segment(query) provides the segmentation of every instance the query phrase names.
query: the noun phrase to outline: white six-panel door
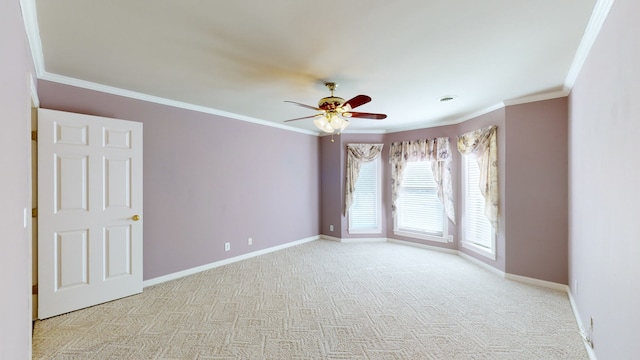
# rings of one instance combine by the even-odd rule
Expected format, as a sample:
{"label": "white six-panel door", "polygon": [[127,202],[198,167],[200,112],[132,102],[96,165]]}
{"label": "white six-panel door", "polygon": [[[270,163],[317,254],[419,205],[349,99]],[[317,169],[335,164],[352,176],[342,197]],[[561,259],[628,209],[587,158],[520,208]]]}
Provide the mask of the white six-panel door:
{"label": "white six-panel door", "polygon": [[142,123],[42,109],[38,111],[38,317],[42,319],[138,293],[142,290]]}

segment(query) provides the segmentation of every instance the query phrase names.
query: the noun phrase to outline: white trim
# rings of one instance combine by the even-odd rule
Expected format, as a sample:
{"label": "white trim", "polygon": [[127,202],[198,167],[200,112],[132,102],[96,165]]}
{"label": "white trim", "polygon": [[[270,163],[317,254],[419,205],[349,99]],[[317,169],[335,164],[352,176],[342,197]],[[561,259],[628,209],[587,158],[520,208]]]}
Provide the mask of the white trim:
{"label": "white trim", "polygon": [[[565,97],[569,95],[571,89],[566,82],[562,90],[553,91],[505,100],[496,104],[461,117],[448,120],[441,121],[437,123],[416,125],[403,128],[378,131],[379,130],[356,130],[345,132],[345,134],[389,134],[402,132],[416,130],[459,124],[464,122],[506,107],[516,105],[548,100]],[[614,0],[605,0],[609,2]]]}
{"label": "white trim", "polygon": [[568,296],[573,313],[590,360],[597,360],[595,353],[585,340],[585,336],[586,332],[579,314],[577,305],[574,300],[570,289],[568,285],[523,276],[506,273],[460,251],[453,249],[432,246],[390,238],[354,238],[344,239],[333,237],[326,235],[318,235],[288,243],[231,258],[200,266],[144,281],[143,286],[144,288],[191,275],[225,265],[284,249],[317,240],[326,240],[347,243],[382,242],[386,242],[456,255],[494,274],[506,279],[532,285],[551,289],[566,292]]}
{"label": "white trim", "polygon": [[[479,255],[495,261],[497,257],[495,252],[493,252],[483,247],[471,242],[467,241],[461,241],[461,243],[462,247]],[[493,231],[492,230],[493,246],[495,250],[495,236]]]}
{"label": "white trim", "polygon": [[387,238],[343,238],[339,240],[339,241],[343,243],[363,243],[382,242],[387,242]]}
{"label": "white trim", "polygon": [[445,126],[458,124],[478,117],[500,109],[505,107],[504,101],[481,110],[480,110],[456,119],[451,120],[447,120],[430,125],[425,125],[425,124],[408,127],[400,129],[395,129],[386,131],[385,133],[395,133],[414,130]]}
{"label": "white trim", "polygon": [[318,136],[319,132],[301,129],[282,124],[224,111],[211,108],[141,93],[105,85],[50,73],[46,71],[45,66],[41,39],[39,33],[35,0],[20,0],[20,2],[25,30],[27,36],[36,73],[37,78],[50,81],[96,91],[159,104],[215,115],[295,132],[311,135]]}
{"label": "white trim", "polygon": [[581,337],[582,337],[584,345],[590,360],[597,360],[595,353],[587,341],[588,332],[584,327],[581,316],[580,316],[577,305],[569,287],[567,287],[567,292],[573,313],[577,323]]}
{"label": "white trim", "polygon": [[392,243],[394,243],[402,245],[415,247],[428,250],[443,252],[455,255],[459,254],[458,253],[458,251],[454,249],[445,248],[427,245],[426,244],[416,243],[408,241],[400,240],[391,238],[387,238],[387,242]]}
{"label": "white trim", "polygon": [[[424,233],[412,232],[401,230],[397,230],[395,224],[394,226],[393,234],[399,236],[413,238],[418,240],[431,241],[433,242],[448,243],[450,242],[448,238],[449,236],[447,231],[447,227],[445,227],[445,236],[432,235]],[[445,218],[448,219],[445,214]],[[395,219],[394,222],[395,223]]]}
{"label": "white trim", "polygon": [[[20,0],[20,4],[26,33],[30,47],[37,78],[103,92],[195,111],[212,114],[301,133],[318,136],[327,136],[328,134],[297,128],[281,124],[196,105],[153,96],[71,78],[46,72],[41,39],[39,33],[35,0]],[[569,94],[600,31],[613,5],[615,0],[597,0],[582,38],[564,82],[563,90],[527,96],[520,98],[506,100],[462,117],[431,124],[421,124],[399,129],[375,130],[352,130],[344,134],[386,134],[458,124],[508,106],[564,97]]]}
{"label": "white trim", "polygon": [[284,249],[321,239],[319,235],[310,237],[272,247],[253,252],[222,260],[196,267],[158,277],[143,281],[143,288],[155,285],[180,278],[198,273],[215,268],[251,258]]}
{"label": "white trim", "polygon": [[321,236],[320,234],[320,239],[322,240],[326,240],[338,242],[341,242],[341,238],[330,236],[322,234]]}
{"label": "white trim", "polygon": [[527,96],[519,98],[511,99],[504,101],[505,107],[522,104],[554,99],[559,98],[565,97],[569,95],[569,89],[565,87],[562,90]]}
{"label": "white trim", "polygon": [[39,78],[45,80],[72,86],[101,92],[129,98],[145,101],[198,112],[221,116],[233,119],[276,128],[317,136],[318,132],[301,129],[277,123],[228,112],[207,107],[169,99],[128,90],[60,75],[49,73],[45,71]]}
{"label": "white trim", "polygon": [[482,268],[487,270],[502,278],[534,286],[538,286],[564,292],[567,294],[575,319],[587,353],[590,360],[597,360],[595,353],[587,341],[587,332],[585,329],[575,301],[568,285],[522,276],[504,272],[465,253],[461,251],[422,245],[398,240],[388,239],[389,242],[393,242],[401,244],[420,247],[438,251],[443,251],[456,254],[466,260],[477,265]]}
{"label": "white trim", "polygon": [[590,360],[597,360],[595,353],[585,340],[585,330],[574,299],[570,290],[569,286],[562,284],[506,273],[460,251],[453,249],[432,246],[390,238],[356,238],[342,239],[322,234],[246,254],[204,265],[143,281],[144,288],[198,273],[218,267],[276,251],[299,245],[317,240],[325,240],[348,243],[381,242],[386,242],[456,255],[488,271],[506,279],[520,282],[531,285],[543,287],[566,292],[569,298],[570,304],[586,350]]}
{"label": "white trim", "polygon": [[38,77],[45,72],[44,61],[41,39],[39,33],[35,0],[20,0],[20,5],[22,13],[25,30],[31,51],[32,58],[35,70]]}
{"label": "white trim", "polygon": [[499,276],[503,278],[505,277],[505,272],[490,265],[471,256],[461,251],[458,251],[458,255],[463,258]]}
{"label": "white trim", "polygon": [[31,96],[31,100],[34,108],[39,108],[40,106],[39,98],[37,93],[36,78],[35,79],[33,75],[30,71],[29,76],[29,81]]}
{"label": "white trim", "polygon": [[474,112],[463,117],[457,119],[447,124],[457,124],[470,120],[474,119],[478,117],[492,112],[501,109],[505,107],[504,101],[499,103],[495,104],[484,109]]}
{"label": "white trim", "polygon": [[507,273],[505,273],[504,278],[510,280],[516,281],[521,283],[548,288],[556,290],[565,292],[569,293],[569,288],[567,285],[548,281],[533,278],[529,277]]}
{"label": "white trim", "polygon": [[564,292],[567,294],[573,314],[577,324],[586,351],[590,360],[597,360],[595,353],[587,341],[588,333],[584,327],[581,316],[580,316],[577,305],[574,299],[569,286],[564,284],[556,283],[523,276],[506,273],[504,277],[507,279],[530,285],[543,287]]}
{"label": "white trim", "polygon": [[381,226],[376,227],[378,228],[360,229],[352,230],[354,229],[349,229],[346,231],[350,234],[357,235],[371,235],[382,234],[382,230]]}
{"label": "white trim", "polygon": [[[412,126],[400,129],[389,130],[382,132],[386,134],[451,125],[458,124],[478,117],[508,106],[528,103],[564,97],[569,95],[592,47],[615,1],[616,0],[597,0],[582,38],[564,82],[562,90],[555,91],[521,97],[522,98],[509,99],[465,116],[448,121],[444,121],[429,125],[420,125]],[[370,133],[365,131],[359,132],[354,130],[352,133]]]}
{"label": "white trim", "polygon": [[564,87],[570,91],[573,87],[578,76],[585,62],[592,47],[595,42],[608,15],[613,5],[614,0],[598,0],[595,5],[581,41],[565,80]]}
{"label": "white trim", "polygon": [[[386,130],[359,130],[355,129],[345,132],[341,133],[344,134],[385,134],[386,132]],[[327,133],[328,134],[323,134],[320,136],[325,136],[332,135]]]}

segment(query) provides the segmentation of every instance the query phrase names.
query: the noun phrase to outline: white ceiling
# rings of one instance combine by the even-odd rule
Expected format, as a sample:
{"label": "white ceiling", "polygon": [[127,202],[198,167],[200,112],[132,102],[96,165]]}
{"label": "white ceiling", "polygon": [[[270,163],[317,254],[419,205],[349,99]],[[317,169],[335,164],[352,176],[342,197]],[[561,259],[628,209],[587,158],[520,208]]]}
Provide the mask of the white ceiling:
{"label": "white ceiling", "polygon": [[[267,1],[143,0],[94,1],[78,0],[34,0],[41,47],[40,79],[75,79],[119,89],[206,108],[232,117],[277,123],[298,130],[315,130],[310,119],[283,124],[283,120],[315,114],[312,110],[285,103],[289,100],[316,106],[318,99],[329,94],[323,83],[330,80],[339,84],[336,95],[348,99],[358,94],[368,94],[373,100],[357,110],[389,114],[386,120],[353,119],[347,132],[387,132],[456,122],[509,100],[543,94],[566,94],[568,76],[597,0],[402,0],[396,1],[348,0],[271,0]],[[439,97],[455,94],[455,101],[440,102]]]}

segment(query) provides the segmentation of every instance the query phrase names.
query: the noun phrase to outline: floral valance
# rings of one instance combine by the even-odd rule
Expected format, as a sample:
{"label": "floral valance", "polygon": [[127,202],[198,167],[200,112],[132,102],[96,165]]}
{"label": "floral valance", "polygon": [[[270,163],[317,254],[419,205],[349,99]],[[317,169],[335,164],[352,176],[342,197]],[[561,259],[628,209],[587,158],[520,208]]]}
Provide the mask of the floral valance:
{"label": "floral valance", "polygon": [[448,137],[441,137],[432,139],[423,139],[411,141],[396,142],[391,144],[389,161],[392,166],[392,213],[395,218],[399,188],[402,181],[402,177],[406,162],[419,161],[430,161],[431,163],[434,179],[438,186],[438,196],[444,207],[447,217],[455,224],[455,213],[453,201],[453,195],[450,162],[452,155],[450,148],[450,142]]}
{"label": "floral valance", "polygon": [[423,139],[411,141],[396,142],[391,144],[390,155],[389,160],[391,164],[399,162],[418,161],[450,161],[452,157],[449,144],[449,137],[441,137],[443,138],[427,139]]}
{"label": "floral valance", "polygon": [[383,148],[383,144],[347,144],[347,163],[345,187],[345,215],[346,215],[353,202],[353,194],[355,190],[355,185],[359,176],[361,165],[363,163],[369,162],[379,157]]}
{"label": "floral valance", "polygon": [[488,126],[483,128],[463,134],[458,137],[457,146],[460,153],[465,156],[474,156],[477,160],[480,172],[480,190],[485,199],[485,214],[497,234],[498,230],[498,206],[499,202],[497,148],[497,126]]}

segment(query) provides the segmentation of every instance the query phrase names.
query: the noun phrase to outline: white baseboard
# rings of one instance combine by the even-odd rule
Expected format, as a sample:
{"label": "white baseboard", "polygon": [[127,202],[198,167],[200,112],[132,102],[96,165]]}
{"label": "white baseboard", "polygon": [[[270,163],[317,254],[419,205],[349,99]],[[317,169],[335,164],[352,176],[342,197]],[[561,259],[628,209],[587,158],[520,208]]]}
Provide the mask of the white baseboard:
{"label": "white baseboard", "polygon": [[504,278],[507,279],[531,285],[543,287],[565,292],[569,293],[569,289],[568,285],[547,281],[513,274],[505,273]]}
{"label": "white baseboard", "polygon": [[322,240],[326,240],[338,242],[340,242],[343,240],[340,238],[334,237],[322,234],[320,237]]}
{"label": "white baseboard", "polygon": [[569,287],[567,287],[567,292],[572,310],[578,326],[580,334],[583,340],[584,345],[590,360],[597,360],[595,353],[593,349],[589,344],[586,339],[588,333],[583,324],[582,319],[579,313],[577,304],[574,299]]}
{"label": "white baseboard", "polygon": [[378,242],[385,242],[388,240],[385,238],[340,238],[322,234],[320,237],[321,239],[326,240],[345,243],[357,243]]}
{"label": "white baseboard", "polygon": [[392,243],[424,249],[435,251],[443,252],[451,254],[458,254],[458,251],[454,249],[445,248],[423,244],[407,241],[390,238],[387,238],[386,241]]}
{"label": "white baseboard", "polygon": [[314,236],[312,237],[306,238],[280,245],[245,254],[196,267],[173,273],[147,280],[143,281],[143,287],[147,287],[155,285],[187,276],[218,267],[240,261],[262,255],[280,250],[299,245],[320,239],[320,236]]}
{"label": "white baseboard", "polygon": [[566,292],[569,298],[570,304],[586,349],[590,360],[597,360],[595,353],[588,343],[584,340],[586,332],[579,314],[577,306],[568,285],[512,274],[506,273],[466,254],[457,250],[433,246],[390,238],[354,238],[344,239],[333,237],[326,235],[319,235],[302,239],[288,243],[253,252],[230,258],[170,274],[143,281],[143,287],[148,287],[194,274],[221,266],[269,253],[310,242],[318,240],[325,240],[348,243],[367,242],[387,242],[457,255],[503,278],[528,284]]}
{"label": "white baseboard", "polygon": [[500,277],[505,277],[505,272],[487,264],[461,251],[457,251],[457,255],[474,264],[482,268],[491,272]]}
{"label": "white baseboard", "polygon": [[574,316],[579,329],[579,332],[583,341],[585,348],[590,360],[597,360],[595,353],[587,341],[587,333],[582,322],[582,319],[579,313],[577,305],[574,299],[569,286],[568,285],[552,282],[521,276],[507,273],[504,278],[528,284],[552,289],[562,291],[567,293]]}
{"label": "white baseboard", "polygon": [[387,238],[344,238],[339,240],[341,241],[339,242],[348,243],[361,243],[382,242],[387,242]]}

